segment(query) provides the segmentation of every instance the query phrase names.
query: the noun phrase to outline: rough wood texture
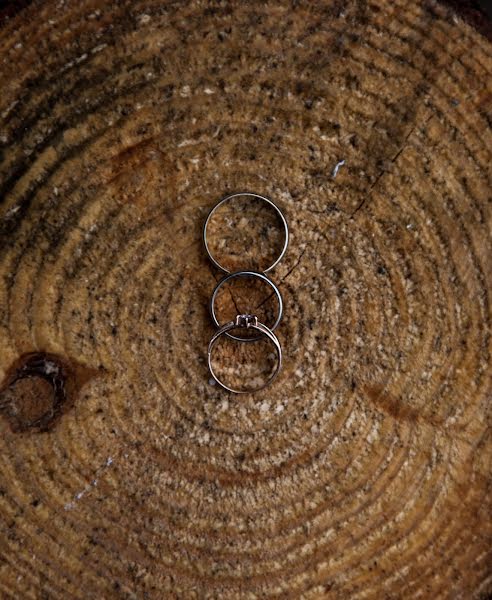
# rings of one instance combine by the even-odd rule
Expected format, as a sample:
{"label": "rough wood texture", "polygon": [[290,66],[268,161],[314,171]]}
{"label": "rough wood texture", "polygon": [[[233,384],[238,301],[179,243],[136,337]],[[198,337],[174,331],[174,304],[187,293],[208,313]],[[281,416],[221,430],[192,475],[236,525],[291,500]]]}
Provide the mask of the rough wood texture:
{"label": "rough wood texture", "polygon": [[[0,29],[0,383],[0,594],[1,598],[187,598],[484,599],[492,592],[490,385],[491,348],[490,177],[491,44],[449,10],[431,2],[202,2],[46,0],[23,9]],[[272,275],[281,285],[287,308],[279,333],[287,355],[284,373],[273,387],[257,395],[236,398],[210,385],[204,358],[212,328],[206,306],[215,279],[201,247],[200,228],[209,207],[223,194],[245,188],[270,196],[285,209],[293,234],[287,257]]]}

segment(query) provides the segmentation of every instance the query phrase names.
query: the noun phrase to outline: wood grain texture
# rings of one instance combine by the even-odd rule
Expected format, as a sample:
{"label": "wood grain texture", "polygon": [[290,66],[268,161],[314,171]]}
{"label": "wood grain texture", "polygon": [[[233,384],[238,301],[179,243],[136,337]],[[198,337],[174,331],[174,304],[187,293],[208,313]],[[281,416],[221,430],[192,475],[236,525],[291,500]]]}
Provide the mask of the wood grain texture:
{"label": "wood grain texture", "polygon": [[[432,2],[381,1],[256,2],[47,0],[34,2],[4,23],[0,33],[0,378],[0,580],[1,599],[174,598],[486,599],[492,591],[491,366],[491,45],[450,10]],[[201,226],[210,206],[225,193],[246,189],[270,196],[285,210],[293,234],[287,255],[272,275],[285,297],[285,318],[278,332],[286,353],[285,368],[275,384],[261,393],[237,398],[210,384],[205,361],[206,345],[213,331],[206,305],[216,279],[201,247]],[[40,412],[54,410],[57,360],[75,374],[67,404],[50,428]],[[35,352],[40,376],[27,371],[12,385],[12,365]],[[11,427],[15,417],[27,427]],[[41,404],[32,406],[37,388]]]}

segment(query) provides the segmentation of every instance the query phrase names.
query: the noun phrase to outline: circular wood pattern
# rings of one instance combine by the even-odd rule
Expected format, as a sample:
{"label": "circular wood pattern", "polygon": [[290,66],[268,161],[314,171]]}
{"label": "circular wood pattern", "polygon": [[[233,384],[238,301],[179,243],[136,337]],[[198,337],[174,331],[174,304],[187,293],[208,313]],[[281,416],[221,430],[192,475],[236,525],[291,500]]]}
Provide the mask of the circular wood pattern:
{"label": "circular wood pattern", "polygon": [[[433,2],[293,1],[260,2],[37,0],[6,21],[0,31],[0,378],[0,592],[1,598],[188,598],[485,599],[492,590],[491,403],[490,118],[491,44],[452,12]],[[284,370],[272,386],[257,394],[236,397],[211,384],[206,365],[206,346],[213,332],[207,305],[217,277],[203,251],[200,229],[210,207],[223,195],[245,189],[269,196],[286,212],[292,234],[287,254],[271,275],[283,292],[286,313],[278,332],[285,354]],[[50,425],[42,413],[53,409],[50,359],[74,372],[67,405]],[[12,367],[35,352],[43,376],[27,375],[12,385]],[[13,413],[27,426],[12,427]],[[42,403],[33,407],[34,385]]]}

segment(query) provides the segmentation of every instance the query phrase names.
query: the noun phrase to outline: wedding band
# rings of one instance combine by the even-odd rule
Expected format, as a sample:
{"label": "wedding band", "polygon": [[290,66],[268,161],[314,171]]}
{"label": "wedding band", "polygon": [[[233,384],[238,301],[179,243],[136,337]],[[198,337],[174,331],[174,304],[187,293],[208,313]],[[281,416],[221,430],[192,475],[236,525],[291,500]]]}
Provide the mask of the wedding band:
{"label": "wedding band", "polygon": [[249,192],[241,192],[239,193],[231,194],[220,200],[210,211],[205,222],[203,230],[203,240],[206,251],[211,261],[217,268],[226,273],[231,273],[231,271],[226,268],[217,261],[212,255],[208,245],[207,228],[210,221],[216,210],[221,206],[227,202],[232,201],[236,198],[243,196],[247,196],[261,200],[274,208],[282,223],[284,230],[284,244],[279,256],[270,266],[261,272],[266,273],[273,269],[280,261],[284,255],[288,246],[289,234],[287,222],[283,214],[274,202],[267,198],[257,194]]}
{"label": "wedding band", "polygon": [[[208,366],[211,374],[215,381],[225,389],[236,394],[243,393],[253,393],[263,389],[269,385],[274,380],[281,368],[282,364],[282,350],[278,339],[274,333],[267,327],[259,322],[255,315],[237,315],[235,319],[222,326],[214,335],[209,342],[208,351]],[[212,361],[212,351],[222,335],[228,335],[229,331],[236,328],[252,328],[258,331],[265,336],[271,341],[275,348],[277,356],[277,364],[275,370],[266,382],[261,386],[253,390],[247,389],[236,389],[229,386],[220,380],[213,370]]]}
{"label": "wedding band", "polygon": [[[254,271],[249,271],[245,270],[228,274],[223,279],[219,281],[214,290],[210,302],[210,312],[215,325],[220,328],[222,326],[216,315],[215,308],[215,303],[218,292],[225,283],[237,277],[248,277],[260,279],[269,285],[272,289],[277,299],[278,307],[278,314],[273,326],[269,327],[269,331],[274,331],[280,323],[283,312],[283,304],[282,297],[278,288],[265,274]],[[261,339],[262,335],[253,337],[245,338],[234,335],[230,333],[224,332],[228,337],[243,342],[252,342]]]}

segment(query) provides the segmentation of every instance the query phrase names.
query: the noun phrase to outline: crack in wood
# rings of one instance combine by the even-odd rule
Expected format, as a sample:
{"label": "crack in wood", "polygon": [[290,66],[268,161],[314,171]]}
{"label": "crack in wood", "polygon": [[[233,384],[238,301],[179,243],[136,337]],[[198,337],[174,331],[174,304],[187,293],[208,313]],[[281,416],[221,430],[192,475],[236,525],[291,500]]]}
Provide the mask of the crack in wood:
{"label": "crack in wood", "polygon": [[[355,215],[366,203],[372,192],[379,182],[383,176],[389,170],[382,169],[369,189],[368,193],[355,209],[350,216],[350,219],[353,219]],[[419,124],[415,124],[410,131],[405,137],[401,146],[394,156],[389,160],[393,165],[397,160],[405,148],[409,139],[414,132],[417,128]],[[425,127],[434,116],[435,115],[431,114],[424,123]]]}
{"label": "crack in wood", "polygon": [[[298,266],[307,250],[307,247],[305,247],[301,254],[296,262],[286,274],[280,281],[277,285],[277,287],[281,287],[281,286],[284,282],[292,273]],[[271,297],[275,295],[275,292],[271,292],[261,303],[257,305],[255,309],[259,308],[268,301]]]}

